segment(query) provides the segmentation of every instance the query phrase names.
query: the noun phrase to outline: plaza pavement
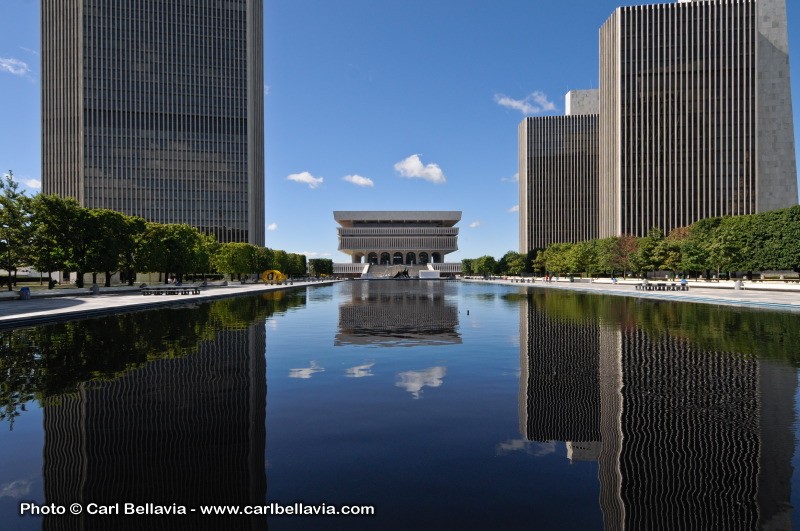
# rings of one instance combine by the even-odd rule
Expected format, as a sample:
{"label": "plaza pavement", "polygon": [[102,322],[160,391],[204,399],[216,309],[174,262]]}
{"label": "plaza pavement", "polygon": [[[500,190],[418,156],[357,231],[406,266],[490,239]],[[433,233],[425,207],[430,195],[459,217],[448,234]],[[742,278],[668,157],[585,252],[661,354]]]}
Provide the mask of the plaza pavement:
{"label": "plaza pavement", "polygon": [[7,296],[0,298],[0,329],[28,326],[51,322],[69,320],[170,306],[192,304],[222,298],[316,286],[329,285],[339,281],[330,280],[313,282],[295,282],[291,285],[237,284],[226,286],[211,286],[203,289],[199,295],[154,295],[142,296],[137,287],[101,288],[101,293],[97,295],[90,295],[87,289],[61,290],[45,292],[34,291],[32,300],[18,300],[18,293],[13,299]]}
{"label": "plaza pavement", "polygon": [[643,299],[710,304],[763,309],[767,310],[800,312],[800,284],[789,282],[743,282],[743,290],[734,290],[734,282],[729,281],[711,282],[689,281],[689,291],[640,291],[635,289],[635,285],[641,281],[626,280],[614,284],[608,279],[599,279],[594,282],[571,282],[567,279],[545,283],[540,277],[532,283],[521,284],[505,278],[495,278],[490,280],[480,279],[464,279],[464,281],[482,283],[506,285],[516,287],[530,287],[538,289],[552,289],[583,292],[619,296],[637,297]]}

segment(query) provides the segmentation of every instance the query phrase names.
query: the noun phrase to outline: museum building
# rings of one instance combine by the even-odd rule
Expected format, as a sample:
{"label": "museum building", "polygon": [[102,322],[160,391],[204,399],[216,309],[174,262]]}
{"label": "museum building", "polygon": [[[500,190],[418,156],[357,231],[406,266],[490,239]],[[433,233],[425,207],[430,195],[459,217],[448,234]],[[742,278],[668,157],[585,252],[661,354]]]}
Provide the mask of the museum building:
{"label": "museum building", "polygon": [[335,273],[360,273],[366,269],[356,265],[425,267],[430,264],[432,268],[446,272],[457,272],[441,270],[446,255],[458,250],[457,242],[459,229],[455,226],[461,219],[461,211],[334,211],[334,218],[340,226],[338,229],[339,251],[350,256],[352,261],[348,264],[335,264]]}

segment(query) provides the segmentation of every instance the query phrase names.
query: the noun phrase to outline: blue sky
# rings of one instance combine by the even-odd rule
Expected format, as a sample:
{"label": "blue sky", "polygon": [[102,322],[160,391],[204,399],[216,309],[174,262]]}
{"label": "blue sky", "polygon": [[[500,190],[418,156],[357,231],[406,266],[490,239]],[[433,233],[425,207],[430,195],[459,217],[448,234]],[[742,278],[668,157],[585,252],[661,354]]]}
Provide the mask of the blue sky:
{"label": "blue sky", "polygon": [[[563,114],[563,95],[570,89],[597,88],[597,30],[617,6],[647,2],[608,0],[565,0],[557,2],[518,0],[265,0],[265,129],[267,246],[346,262],[347,256],[338,253],[333,210],[463,210],[458,253],[448,255],[448,262],[489,253],[497,257],[518,247],[517,182],[517,127],[524,113],[499,103],[516,100],[516,107],[540,114]],[[11,169],[33,193],[40,178],[40,141],[39,0],[1,0],[0,5],[0,156],[1,170]],[[800,142],[800,3],[788,0],[796,141]]]}

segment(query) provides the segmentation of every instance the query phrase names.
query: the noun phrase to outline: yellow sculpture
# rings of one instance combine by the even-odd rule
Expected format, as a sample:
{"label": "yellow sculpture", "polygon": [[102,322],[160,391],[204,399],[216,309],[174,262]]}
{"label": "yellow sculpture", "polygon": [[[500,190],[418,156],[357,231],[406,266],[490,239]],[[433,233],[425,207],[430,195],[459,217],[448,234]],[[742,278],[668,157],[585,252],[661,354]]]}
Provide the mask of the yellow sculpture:
{"label": "yellow sculpture", "polygon": [[279,271],[275,270],[266,270],[261,275],[261,280],[266,283],[275,282],[283,282],[287,280],[287,276]]}

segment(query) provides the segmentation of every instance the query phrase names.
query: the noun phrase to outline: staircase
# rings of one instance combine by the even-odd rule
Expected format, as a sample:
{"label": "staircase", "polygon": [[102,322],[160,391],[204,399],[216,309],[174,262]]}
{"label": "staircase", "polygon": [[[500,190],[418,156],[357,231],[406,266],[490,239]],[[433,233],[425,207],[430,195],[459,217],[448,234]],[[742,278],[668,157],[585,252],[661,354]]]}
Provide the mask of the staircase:
{"label": "staircase", "polygon": [[392,278],[397,274],[407,270],[410,278],[419,278],[419,271],[427,269],[427,267],[423,265],[370,265],[367,274],[362,274],[361,279],[373,279]]}

